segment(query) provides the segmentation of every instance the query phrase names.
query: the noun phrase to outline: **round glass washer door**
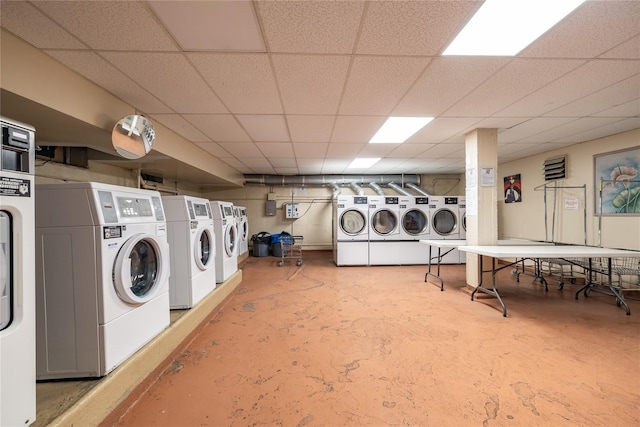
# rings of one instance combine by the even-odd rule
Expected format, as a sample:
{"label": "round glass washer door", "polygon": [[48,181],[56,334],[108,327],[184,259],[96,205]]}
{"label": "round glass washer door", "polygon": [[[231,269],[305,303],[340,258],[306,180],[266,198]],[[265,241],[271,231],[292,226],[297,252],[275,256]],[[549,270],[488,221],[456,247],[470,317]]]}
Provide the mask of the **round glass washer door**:
{"label": "round glass washer door", "polygon": [[198,231],[198,239],[194,241],[195,246],[194,250],[195,262],[199,269],[204,271],[212,264],[215,256],[215,245],[213,239],[213,233],[208,228],[203,228]]}
{"label": "round glass washer door", "polygon": [[138,234],[127,240],[118,253],[114,266],[113,275],[117,294],[124,301],[135,304],[142,304],[152,299],[155,295],[158,288],[164,280],[165,270],[160,244],[153,236],[146,234]]}
{"label": "round glass washer door", "polygon": [[439,209],[434,215],[432,221],[432,229],[440,235],[445,236],[449,235],[456,230],[457,224],[456,216],[451,210],[447,209]]}
{"label": "round glass washer door", "polygon": [[412,209],[405,212],[402,218],[402,225],[403,229],[407,234],[415,236],[422,234],[426,232],[428,228],[428,219],[426,214],[422,210],[418,209]]}
{"label": "round glass washer door", "polygon": [[364,214],[360,211],[355,209],[351,209],[344,211],[340,217],[339,225],[341,230],[346,234],[352,236],[359,235],[364,231],[366,224],[366,218]]}
{"label": "round glass washer door", "polygon": [[373,214],[371,218],[371,224],[372,228],[377,234],[385,236],[390,234],[397,230],[398,224],[398,220],[397,215],[393,211],[386,209],[380,209]]}
{"label": "round glass washer door", "polygon": [[237,229],[235,225],[229,225],[225,231],[225,251],[227,256],[230,257],[234,256],[236,248],[237,240]]}

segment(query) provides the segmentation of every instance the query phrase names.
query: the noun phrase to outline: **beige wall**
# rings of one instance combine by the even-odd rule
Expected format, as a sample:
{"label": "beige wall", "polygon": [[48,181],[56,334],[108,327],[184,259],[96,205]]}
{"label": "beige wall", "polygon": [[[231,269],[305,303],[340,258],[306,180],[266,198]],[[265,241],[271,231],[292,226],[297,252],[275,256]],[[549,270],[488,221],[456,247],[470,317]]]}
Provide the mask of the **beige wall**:
{"label": "beige wall", "polygon": [[[500,198],[498,202],[498,213],[499,238],[514,237],[541,240],[545,240],[545,191],[535,189],[544,184],[543,171],[543,164],[546,159],[566,155],[567,171],[567,178],[557,182],[557,186],[582,186],[586,184],[586,199],[582,188],[559,189],[555,191],[547,191],[547,240],[568,243],[585,243],[584,214],[586,206],[586,240],[589,245],[599,245],[599,217],[594,215],[594,203],[598,200],[594,191],[593,162],[593,155],[602,153],[639,146],[640,136],[640,129],[571,146],[527,158],[499,165],[498,172],[498,180],[513,174],[521,174],[522,184],[522,202],[505,204]],[[603,216],[600,235],[602,246],[635,249],[640,249],[640,216]],[[579,201],[579,210],[565,209],[564,203],[566,199]],[[555,229],[552,236],[552,220],[554,216],[554,202],[555,204]]]}

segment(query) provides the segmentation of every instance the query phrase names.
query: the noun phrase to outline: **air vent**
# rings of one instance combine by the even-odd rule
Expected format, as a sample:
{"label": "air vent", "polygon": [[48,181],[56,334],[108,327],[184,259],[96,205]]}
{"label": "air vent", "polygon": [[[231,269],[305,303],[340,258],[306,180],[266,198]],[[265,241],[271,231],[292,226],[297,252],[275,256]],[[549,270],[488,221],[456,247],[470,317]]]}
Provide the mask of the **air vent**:
{"label": "air vent", "polygon": [[544,165],[544,177],[546,181],[565,178],[566,174],[566,170],[565,163],[566,159],[564,156],[551,159],[545,160]]}

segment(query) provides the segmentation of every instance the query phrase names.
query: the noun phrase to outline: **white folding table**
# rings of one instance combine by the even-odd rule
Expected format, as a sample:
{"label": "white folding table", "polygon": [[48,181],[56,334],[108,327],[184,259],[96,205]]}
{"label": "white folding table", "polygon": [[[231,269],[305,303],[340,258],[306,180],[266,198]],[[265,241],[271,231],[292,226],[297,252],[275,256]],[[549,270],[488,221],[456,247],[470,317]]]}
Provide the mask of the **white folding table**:
{"label": "white folding table", "polygon": [[[484,256],[492,257],[492,269],[487,271],[492,273],[492,289],[483,287],[482,276],[478,285],[471,294],[472,301],[477,291],[496,296],[503,309],[503,317],[507,316],[506,307],[496,287],[496,273],[501,270],[525,259],[550,258],[556,258],[571,262],[572,259],[581,258],[589,258],[589,277],[591,277],[592,265],[591,261],[595,258],[606,258],[608,271],[608,290],[594,288],[591,282],[588,283],[576,293],[576,300],[580,292],[584,290],[586,296],[588,290],[594,290],[615,296],[618,304],[624,305],[627,315],[630,315],[630,310],[621,292],[612,285],[612,258],[640,258],[640,251],[573,245],[538,245],[504,246],[499,245],[495,246],[458,246],[459,250],[480,255],[480,271],[484,273],[482,261]],[[498,258],[516,259],[516,261],[508,265],[496,268],[496,262]]]}
{"label": "white folding table", "polygon": [[[428,282],[428,277],[431,276],[438,280],[442,292],[444,289],[444,281],[440,274],[441,259],[452,250],[467,245],[467,240],[448,240],[436,239],[438,240],[425,239],[418,242],[429,246],[428,261],[428,270],[423,281]],[[550,245],[553,243],[527,240],[523,239],[501,239],[497,241],[499,246],[533,245]],[[437,260],[436,265],[436,274],[432,272],[433,259]],[[438,248],[437,256],[432,257],[432,247]],[[442,253],[442,248],[449,248],[446,252]],[[543,281],[546,288],[546,281],[541,277],[540,277]],[[518,282],[519,280],[519,273],[518,275]]]}

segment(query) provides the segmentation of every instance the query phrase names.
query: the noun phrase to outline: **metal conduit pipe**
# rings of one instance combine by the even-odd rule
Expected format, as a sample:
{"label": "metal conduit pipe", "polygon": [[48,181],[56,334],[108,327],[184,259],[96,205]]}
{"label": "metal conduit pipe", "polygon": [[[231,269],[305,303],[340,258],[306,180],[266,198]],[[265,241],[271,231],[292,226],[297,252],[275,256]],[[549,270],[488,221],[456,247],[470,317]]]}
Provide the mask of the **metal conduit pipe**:
{"label": "metal conduit pipe", "polygon": [[405,185],[410,188],[419,193],[420,195],[429,197],[431,195],[425,191],[417,185],[413,183],[406,183]]}
{"label": "metal conduit pipe", "polygon": [[357,193],[357,195],[361,196],[364,195],[364,190],[354,181],[352,182],[350,182],[349,185],[353,191]]}
{"label": "metal conduit pipe", "polygon": [[332,198],[335,199],[336,199],[341,192],[341,188],[335,183],[332,182],[327,185],[333,189]]}
{"label": "metal conduit pipe", "polygon": [[375,175],[280,175],[264,175],[256,174],[254,175],[244,175],[244,183],[247,184],[287,186],[289,185],[312,186],[325,186],[334,183],[338,185],[350,185],[351,182],[361,183],[363,184],[373,182],[383,185],[391,181],[403,183],[406,185],[409,183],[420,184],[420,178],[418,174]]}
{"label": "metal conduit pipe", "polygon": [[379,195],[382,196],[386,195],[385,194],[384,190],[376,183],[374,182],[369,182],[368,185],[371,188]]}
{"label": "metal conduit pipe", "polygon": [[402,195],[409,196],[411,196],[411,193],[410,193],[406,190],[393,182],[389,182],[388,184],[387,182],[387,186],[393,189],[398,193]]}

